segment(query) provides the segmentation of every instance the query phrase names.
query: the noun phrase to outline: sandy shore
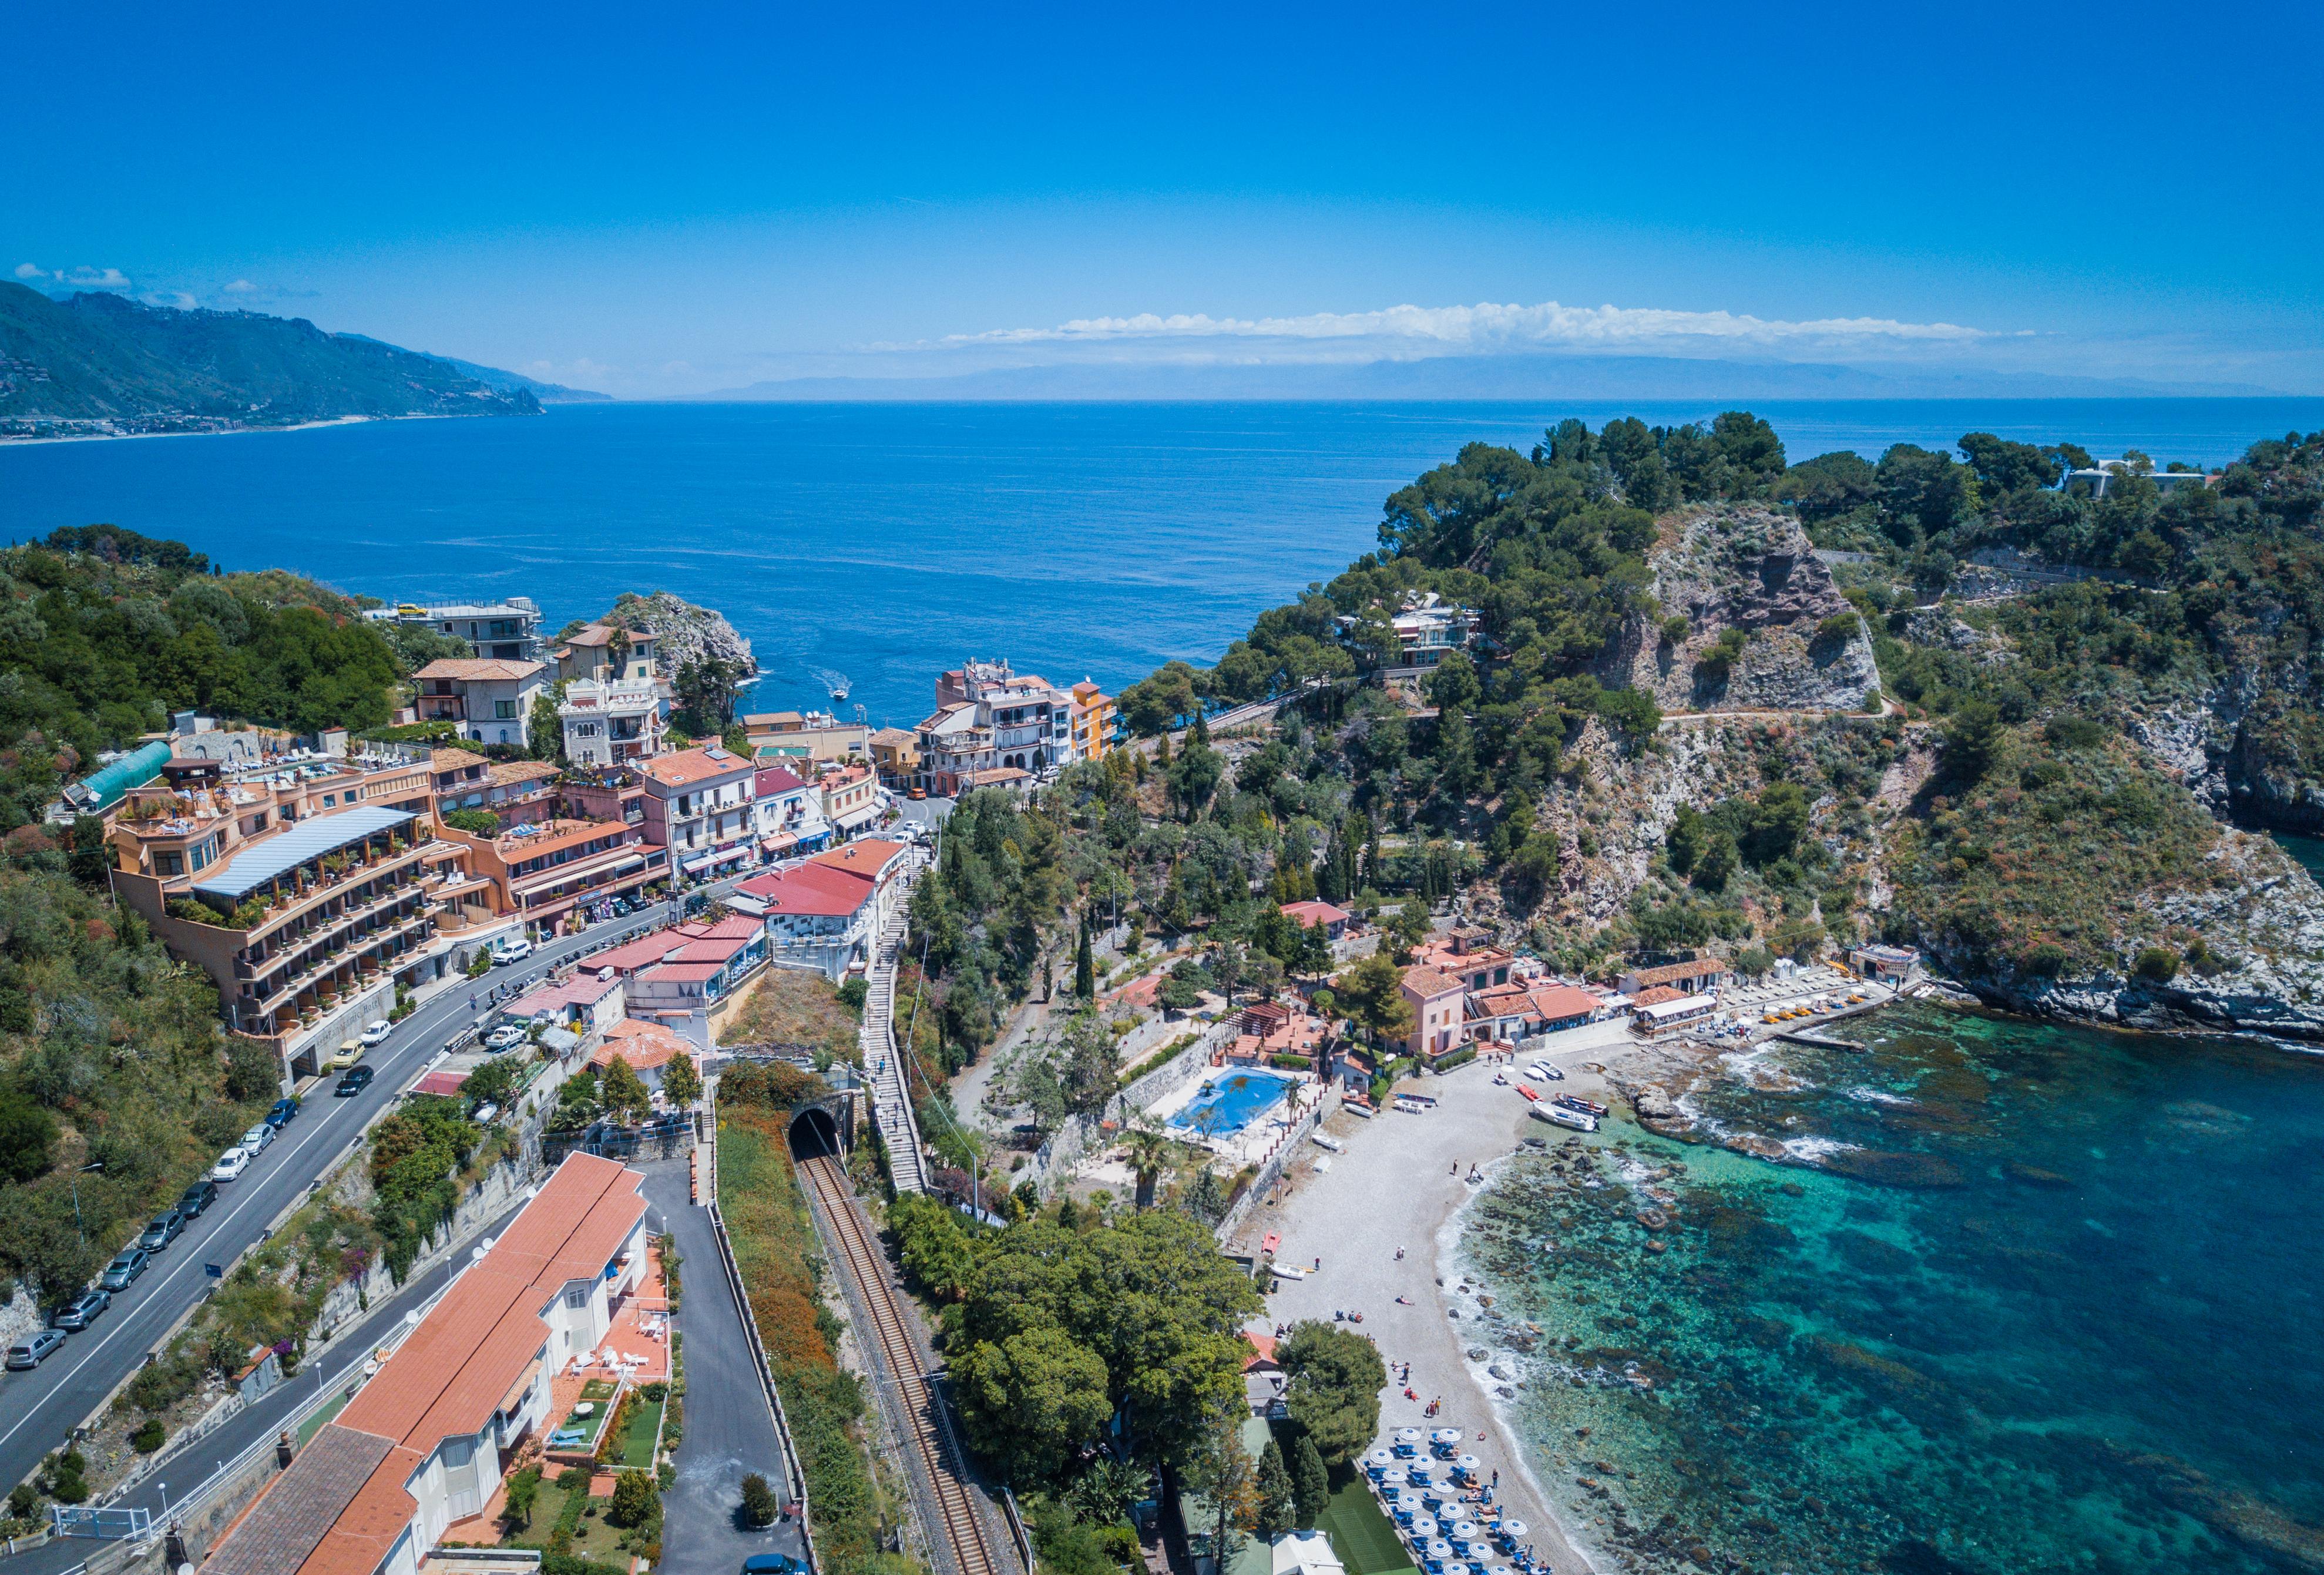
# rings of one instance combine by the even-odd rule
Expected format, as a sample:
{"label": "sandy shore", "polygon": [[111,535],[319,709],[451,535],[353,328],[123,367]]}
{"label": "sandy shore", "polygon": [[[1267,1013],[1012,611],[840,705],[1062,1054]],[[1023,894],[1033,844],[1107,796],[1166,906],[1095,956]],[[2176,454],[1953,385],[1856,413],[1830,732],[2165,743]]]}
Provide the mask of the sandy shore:
{"label": "sandy shore", "polygon": [[[1347,1145],[1326,1174],[1314,1174],[1312,1162],[1325,1152],[1309,1144],[1292,1165],[1287,1192],[1251,1215],[1240,1238],[1251,1249],[1270,1231],[1281,1234],[1277,1262],[1305,1266],[1320,1257],[1323,1267],[1303,1281],[1282,1281],[1268,1300],[1269,1323],[1333,1319],[1335,1311],[1359,1312],[1392,1371],[1410,1363],[1409,1384],[1392,1383],[1383,1398],[1380,1443],[1398,1427],[1461,1425],[1487,1470],[1501,1473],[1497,1500],[1529,1525],[1533,1547],[1561,1574],[1600,1567],[1580,1547],[1543,1496],[1517,1435],[1504,1423],[1466,1359],[1468,1323],[1447,1314],[1457,1307],[1450,1261],[1457,1232],[1445,1227],[1478,1188],[1467,1180],[1471,1165],[1485,1167],[1510,1154],[1528,1135],[1555,1138],[1554,1128],[1528,1118],[1526,1101],[1493,1080],[1498,1072],[1519,1081],[1516,1068],[1473,1064],[1447,1076],[1417,1080],[1407,1086],[1441,1101],[1429,1115],[1383,1113],[1368,1121],[1342,1111],[1330,1119],[1324,1132]],[[1602,1081],[1578,1065],[1619,1054],[1618,1049],[1579,1042],[1547,1057],[1568,1073],[1568,1082],[1549,1087],[1604,1099]],[[1440,1395],[1444,1405],[1436,1420],[1425,1419],[1423,1407]]]}

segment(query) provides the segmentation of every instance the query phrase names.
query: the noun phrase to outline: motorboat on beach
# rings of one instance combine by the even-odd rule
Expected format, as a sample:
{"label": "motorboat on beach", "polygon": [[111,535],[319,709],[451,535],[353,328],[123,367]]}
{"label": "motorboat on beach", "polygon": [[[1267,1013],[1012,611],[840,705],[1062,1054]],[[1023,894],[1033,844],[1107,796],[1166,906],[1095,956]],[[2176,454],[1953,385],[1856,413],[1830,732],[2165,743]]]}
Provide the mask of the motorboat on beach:
{"label": "motorboat on beach", "polygon": [[1571,1129],[1584,1132],[1596,1132],[1599,1128],[1598,1119],[1591,1114],[1554,1104],[1531,1106],[1529,1113],[1535,1118]]}
{"label": "motorboat on beach", "polygon": [[1553,1097],[1553,1103],[1565,1109],[1603,1118],[1609,1114],[1609,1107],[1603,1103],[1569,1093],[1561,1093]]}

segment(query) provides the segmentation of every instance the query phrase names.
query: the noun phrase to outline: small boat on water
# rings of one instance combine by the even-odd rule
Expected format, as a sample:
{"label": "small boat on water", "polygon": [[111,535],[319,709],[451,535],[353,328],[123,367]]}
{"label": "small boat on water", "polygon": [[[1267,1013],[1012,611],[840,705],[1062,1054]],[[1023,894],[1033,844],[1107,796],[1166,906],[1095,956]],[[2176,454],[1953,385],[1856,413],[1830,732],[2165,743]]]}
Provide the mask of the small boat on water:
{"label": "small boat on water", "polygon": [[1594,1115],[1557,1105],[1536,1105],[1530,1108],[1530,1112],[1535,1118],[1577,1131],[1594,1132],[1598,1130],[1598,1119]]}
{"label": "small boat on water", "polygon": [[1605,1104],[1573,1094],[1561,1093],[1553,1097],[1553,1103],[1560,1107],[1601,1118],[1609,1114],[1609,1107]]}

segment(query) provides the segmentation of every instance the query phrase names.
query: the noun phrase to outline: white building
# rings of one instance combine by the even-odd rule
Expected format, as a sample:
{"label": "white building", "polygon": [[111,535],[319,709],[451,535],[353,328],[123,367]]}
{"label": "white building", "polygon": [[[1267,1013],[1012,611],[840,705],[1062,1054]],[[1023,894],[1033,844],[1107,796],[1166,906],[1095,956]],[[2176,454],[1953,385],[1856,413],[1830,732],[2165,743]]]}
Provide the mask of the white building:
{"label": "white building", "polygon": [[641,760],[663,751],[664,728],[659,686],[651,677],[604,680],[586,678],[570,681],[558,709],[567,759],[577,765],[604,767]]}
{"label": "white building", "polygon": [[641,1173],[578,1152],[566,1161],[500,1238],[456,1279],[442,1299],[355,1395],[269,1485],[200,1567],[204,1575],[414,1575],[456,1521],[480,1515],[521,1444],[555,1426],[550,1380],[605,1339],[620,1304],[644,1281],[648,1265]]}
{"label": "white building", "polygon": [[468,641],[475,658],[537,661],[541,658],[540,610],[529,597],[518,596],[493,603],[428,605],[407,603],[366,611],[363,616],[371,622],[423,626]]}
{"label": "white building", "polygon": [[971,661],[939,677],[936,689],[936,710],[917,728],[922,760],[919,786],[947,797],[960,792],[964,776],[1007,767],[1038,774],[1081,757],[1074,732],[1075,696],[1037,675],[1014,673],[1005,661]]}

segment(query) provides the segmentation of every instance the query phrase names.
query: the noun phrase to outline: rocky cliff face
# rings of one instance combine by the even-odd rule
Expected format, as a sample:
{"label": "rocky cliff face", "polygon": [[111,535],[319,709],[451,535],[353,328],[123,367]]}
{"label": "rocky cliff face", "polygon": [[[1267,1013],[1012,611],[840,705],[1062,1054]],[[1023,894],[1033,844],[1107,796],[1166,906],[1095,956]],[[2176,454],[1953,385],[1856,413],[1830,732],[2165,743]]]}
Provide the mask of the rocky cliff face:
{"label": "rocky cliff face", "polygon": [[602,621],[606,625],[654,632],[661,640],[663,672],[673,677],[680,668],[706,655],[717,658],[747,678],[759,671],[751,646],[721,613],[683,601],[670,593],[659,591],[644,595],[623,594]]}
{"label": "rocky cliff face", "polygon": [[[1826,620],[1854,615],[1794,519],[1746,504],[1697,511],[1679,518],[1650,557],[1655,593],[1665,614],[1685,617],[1689,632],[1674,641],[1645,619],[1633,620],[1602,673],[1602,682],[1649,690],[1666,711],[1855,710],[1877,686],[1877,673],[1869,639],[1859,624],[1835,634],[1823,631]],[[1748,636],[1739,653],[1723,661],[1715,649],[1730,630]]]}
{"label": "rocky cliff face", "polygon": [[[1956,976],[1984,1000],[2013,1009],[2145,1029],[2223,1028],[2324,1039],[2324,890],[2265,837],[2228,830],[2210,852],[2211,885],[2144,897],[2117,938],[2122,968],[2052,980],[1981,971],[1939,938],[1932,949],[1937,962],[1958,970]],[[2144,948],[2188,934],[2217,938],[2216,959],[2203,969],[2182,967],[2168,981],[2140,979],[2132,969]]]}

